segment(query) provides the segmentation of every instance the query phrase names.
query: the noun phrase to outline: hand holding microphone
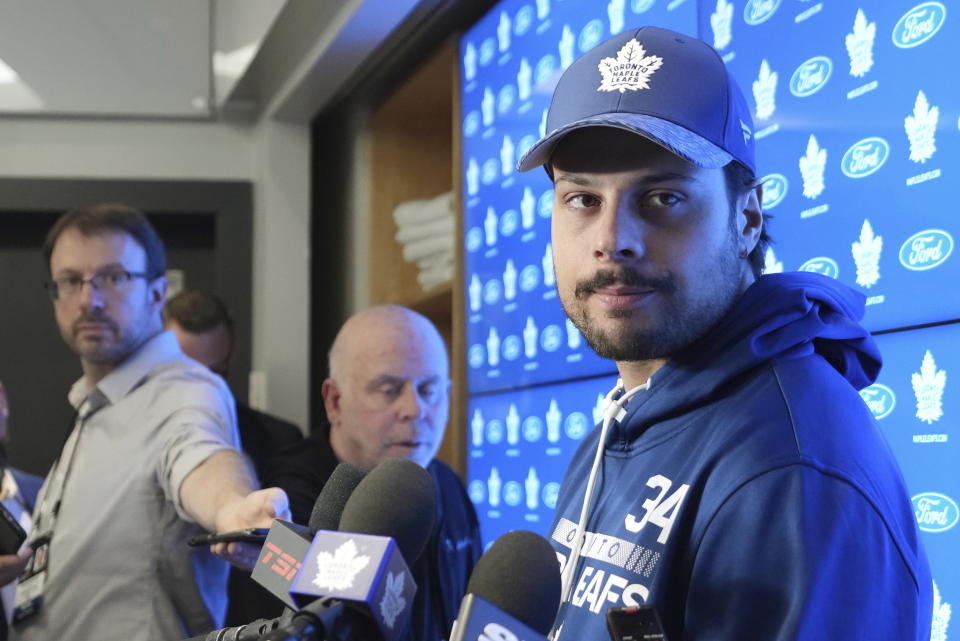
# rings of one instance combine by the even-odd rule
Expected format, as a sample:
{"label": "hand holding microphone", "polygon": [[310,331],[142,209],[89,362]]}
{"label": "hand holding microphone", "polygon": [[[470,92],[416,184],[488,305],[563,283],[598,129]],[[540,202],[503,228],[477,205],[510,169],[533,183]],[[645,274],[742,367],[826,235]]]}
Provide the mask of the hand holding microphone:
{"label": "hand holding microphone", "polygon": [[[288,497],[282,489],[274,487],[253,491],[242,498],[221,507],[217,516],[218,530],[227,531],[245,525],[266,527],[276,519],[289,519],[290,514]],[[256,547],[246,542],[235,540],[224,542],[214,542],[210,549],[212,554],[242,569],[250,570],[256,561],[257,555]]]}
{"label": "hand holding microphone", "polygon": [[289,595],[291,585],[306,556],[311,541],[318,531],[336,529],[349,498],[362,481],[366,473],[360,468],[348,463],[340,463],[324,485],[316,501],[310,518],[309,529],[305,531],[303,527],[284,521],[276,521],[262,548],[252,575],[253,579],[290,607],[296,609],[297,605]]}
{"label": "hand holding microphone", "polygon": [[[367,473],[360,468],[348,463],[339,463],[325,484],[315,502],[308,527],[279,519],[258,539],[262,548],[252,575],[253,579],[289,607],[297,608],[289,594],[289,588],[305,557],[314,534],[319,530],[335,529],[349,497]],[[266,633],[290,622],[294,611],[290,611],[283,616],[275,619],[259,619],[246,625],[220,629],[201,636],[195,637],[187,641],[258,641]],[[231,533],[215,534],[207,537],[222,537],[227,536],[255,537],[256,533],[236,531]],[[191,544],[202,545],[209,543],[206,537],[199,537]]]}

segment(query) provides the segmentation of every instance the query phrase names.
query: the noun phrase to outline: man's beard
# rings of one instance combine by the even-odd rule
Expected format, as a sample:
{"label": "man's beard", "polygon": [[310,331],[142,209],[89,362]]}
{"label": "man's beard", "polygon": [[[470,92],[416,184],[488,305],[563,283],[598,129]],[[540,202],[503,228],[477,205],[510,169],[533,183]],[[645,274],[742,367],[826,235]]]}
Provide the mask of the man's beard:
{"label": "man's beard", "polygon": [[[599,356],[619,362],[644,361],[668,358],[703,336],[724,317],[736,301],[739,287],[739,263],[732,252],[723,249],[712,282],[697,284],[698,291],[708,294],[694,300],[689,299],[690,290],[685,295],[680,292],[674,279],[669,273],[657,278],[646,277],[629,268],[616,270],[600,270],[591,278],[577,283],[573,299],[562,303],[566,313],[591,347]],[[626,309],[613,309],[606,312],[606,317],[626,319],[622,330],[606,330],[590,316],[586,302],[592,292],[599,288],[613,285],[652,290],[651,296],[659,298],[658,304],[650,307],[659,315],[647,318],[641,327],[628,322],[633,316],[639,320],[650,313],[646,310]]]}

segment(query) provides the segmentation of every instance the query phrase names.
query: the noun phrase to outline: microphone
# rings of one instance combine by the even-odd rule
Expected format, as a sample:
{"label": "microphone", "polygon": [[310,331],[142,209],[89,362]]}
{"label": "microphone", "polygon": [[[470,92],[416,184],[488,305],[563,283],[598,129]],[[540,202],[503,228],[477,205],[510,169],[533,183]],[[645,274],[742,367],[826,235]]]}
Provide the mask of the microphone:
{"label": "microphone", "polygon": [[312,510],[309,520],[309,539],[312,539],[318,530],[337,530],[342,514],[351,495],[367,474],[366,470],[350,463],[340,462],[334,470],[320,492]]}
{"label": "microphone", "polygon": [[559,566],[555,551],[543,537],[529,531],[515,530],[501,536],[479,560],[468,581],[467,594],[464,598],[450,637],[450,641],[477,641],[483,639],[522,639],[526,641],[544,641],[549,633],[559,608],[561,586]]}
{"label": "microphone", "polygon": [[342,461],[334,470],[316,499],[307,527],[277,518],[272,525],[264,543],[256,565],[251,575],[254,580],[287,605],[289,609],[280,617],[269,619],[259,619],[246,625],[220,629],[186,640],[191,641],[259,641],[264,634],[290,623],[297,606],[289,595],[289,589],[306,556],[311,540],[318,530],[335,529],[350,495],[363,479],[366,473],[363,469]]}
{"label": "microphone", "polygon": [[435,526],[436,504],[434,483],[429,474],[417,464],[404,459],[388,459],[372,470],[360,483],[347,502],[340,520],[340,531],[318,531],[290,592],[292,597],[302,608],[287,626],[264,637],[265,641],[300,641],[311,639],[373,638],[394,641],[406,632],[408,619],[416,587],[408,568],[424,551]]}
{"label": "microphone", "polygon": [[309,529],[283,520],[275,520],[265,541],[251,576],[259,584],[291,608],[296,609],[297,605],[289,595],[290,587],[305,558],[312,539],[318,530],[336,529],[338,522],[351,494],[365,476],[365,471],[349,463],[341,462],[334,470],[319,494],[310,517]]}

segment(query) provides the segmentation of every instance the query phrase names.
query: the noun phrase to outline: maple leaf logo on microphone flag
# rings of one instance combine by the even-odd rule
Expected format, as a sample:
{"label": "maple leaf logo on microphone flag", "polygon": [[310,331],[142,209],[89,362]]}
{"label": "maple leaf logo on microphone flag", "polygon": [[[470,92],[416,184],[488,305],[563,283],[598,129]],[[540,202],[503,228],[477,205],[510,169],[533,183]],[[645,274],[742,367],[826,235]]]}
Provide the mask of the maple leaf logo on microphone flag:
{"label": "maple leaf logo on microphone flag", "polygon": [[403,572],[398,574],[388,573],[386,581],[386,589],[383,597],[380,603],[381,614],[388,627],[392,629],[399,614],[404,611],[407,601],[403,598],[404,578]]}
{"label": "maple leaf logo on microphone flag", "polygon": [[331,554],[327,552],[321,552],[317,555],[318,571],[312,582],[318,589],[339,590],[351,588],[358,573],[369,564],[370,556],[360,555],[355,542],[351,539],[341,545]]}

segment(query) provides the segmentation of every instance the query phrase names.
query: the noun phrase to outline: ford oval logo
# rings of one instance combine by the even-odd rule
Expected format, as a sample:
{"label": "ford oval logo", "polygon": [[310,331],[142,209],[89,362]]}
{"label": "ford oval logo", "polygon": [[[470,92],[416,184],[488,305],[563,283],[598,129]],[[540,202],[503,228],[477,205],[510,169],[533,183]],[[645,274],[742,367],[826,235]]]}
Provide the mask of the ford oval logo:
{"label": "ford oval logo", "polygon": [[474,480],[469,485],[468,494],[473,503],[480,504],[484,502],[486,497],[486,488],[484,483],[478,480]]}
{"label": "ford oval logo", "polygon": [[839,271],[837,263],[833,259],[826,257],[815,257],[805,262],[799,267],[799,271],[803,271],[821,274],[835,279],[838,278]]}
{"label": "ford oval logo", "polygon": [[492,61],[495,55],[497,47],[497,41],[492,37],[487,37],[482,43],[480,47],[479,61],[481,66],[489,65]]}
{"label": "ford oval logo", "polygon": [[763,185],[763,201],[762,205],[764,209],[772,209],[783,201],[788,191],[788,180],[784,175],[775,173],[765,176],[761,181]]}
{"label": "ford oval logo", "polygon": [[901,264],[908,269],[915,271],[923,271],[935,268],[945,262],[952,252],[954,247],[953,237],[946,231],[934,229],[929,229],[914,234],[907,239],[900,248],[899,257]]}
{"label": "ford oval logo", "polygon": [[468,351],[468,362],[471,368],[476,369],[482,367],[486,359],[484,350],[481,345],[472,345]]}
{"label": "ford oval logo", "polygon": [[895,46],[902,48],[910,48],[918,46],[926,42],[937,33],[945,21],[946,15],[946,6],[940,2],[931,1],[919,4],[903,15],[894,27],[892,34],[892,40]]}
{"label": "ford oval logo", "polygon": [[876,383],[860,390],[859,394],[864,401],[868,408],[876,419],[882,419],[889,415],[894,409],[896,402],[895,394],[890,388],[882,384]]}
{"label": "ford oval logo", "polygon": [[564,430],[567,436],[574,440],[581,440],[592,427],[585,413],[579,412],[572,412],[566,419],[564,423]]}
{"label": "ford oval logo", "polygon": [[957,524],[960,511],[956,502],[948,496],[939,493],[929,492],[911,497],[919,529],[923,531],[937,533],[947,531]]}
{"label": "ford oval logo", "polygon": [[523,35],[528,31],[534,20],[534,8],[530,5],[524,5],[518,12],[514,20],[514,33],[519,36]]}
{"label": "ford oval logo", "polygon": [[780,4],[780,0],[749,0],[744,7],[744,21],[750,25],[758,25],[769,19],[776,11]]}
{"label": "ford oval logo", "polygon": [[790,80],[790,92],[797,97],[804,97],[812,95],[824,87],[832,74],[832,63],[830,59],[824,56],[816,56],[802,63],[794,72]]}
{"label": "ford oval logo", "polygon": [[604,23],[600,19],[595,19],[588,22],[581,31],[578,38],[578,46],[581,52],[585,52],[591,49],[599,43],[603,38],[605,31]]}
{"label": "ford oval logo", "polygon": [[643,13],[647,11],[651,8],[655,1],[656,0],[631,0],[631,8],[633,12],[638,14]]}
{"label": "ford oval logo", "polygon": [[540,340],[541,345],[547,352],[554,352],[561,346],[562,340],[562,332],[559,326],[554,324],[551,324],[544,329],[541,335]]}
{"label": "ford oval logo", "polygon": [[870,137],[858,141],[846,151],[841,161],[841,168],[844,174],[851,178],[862,178],[870,175],[877,171],[888,159],[890,147],[885,139],[877,137]]}

